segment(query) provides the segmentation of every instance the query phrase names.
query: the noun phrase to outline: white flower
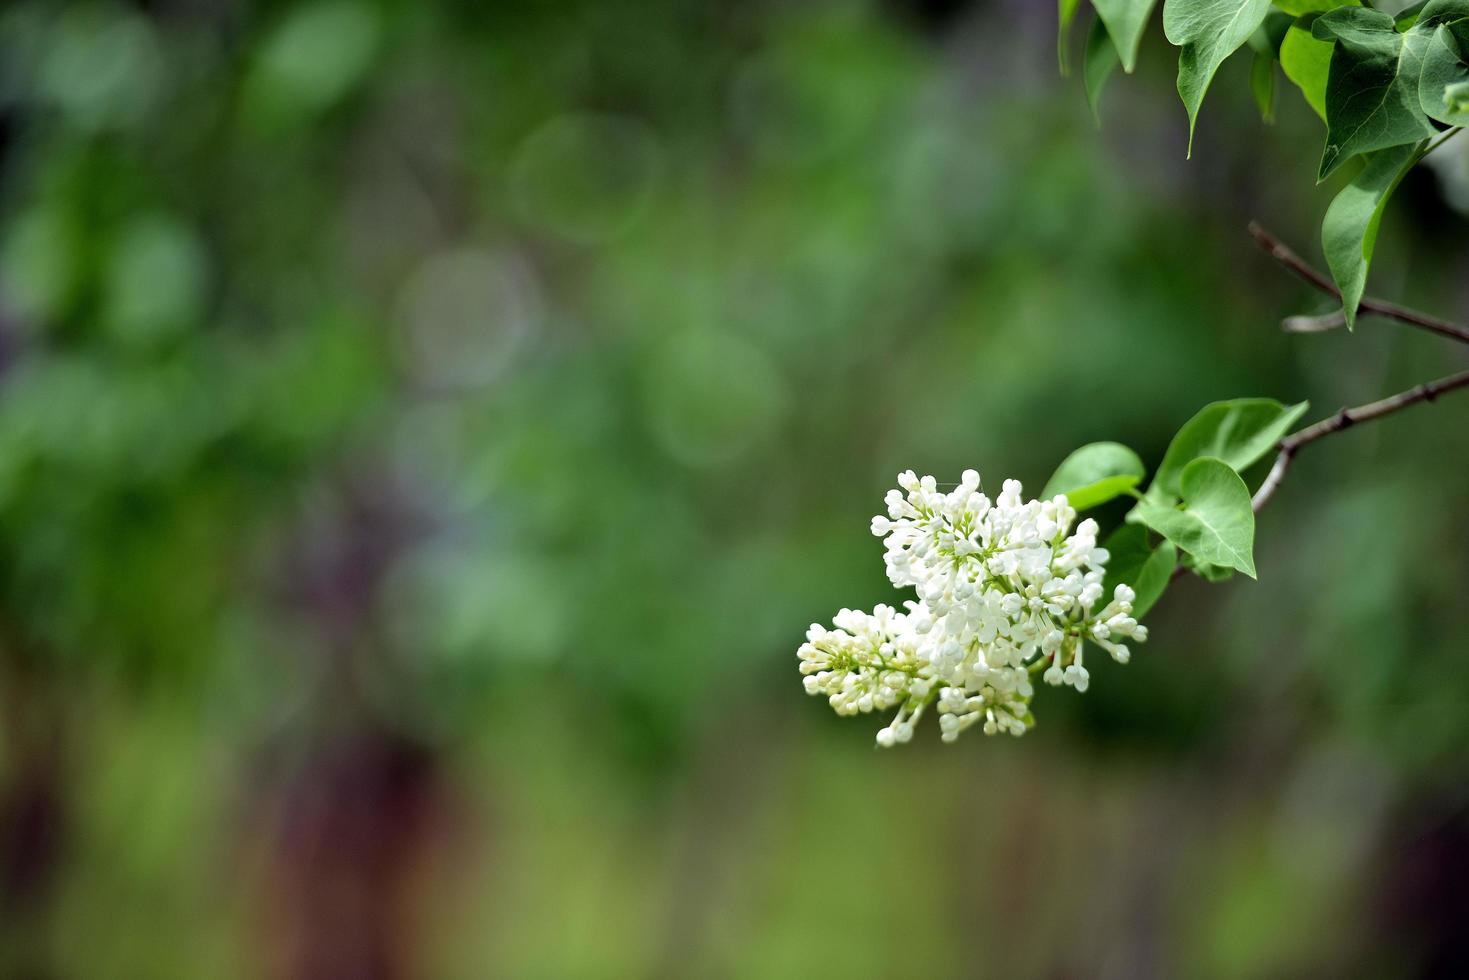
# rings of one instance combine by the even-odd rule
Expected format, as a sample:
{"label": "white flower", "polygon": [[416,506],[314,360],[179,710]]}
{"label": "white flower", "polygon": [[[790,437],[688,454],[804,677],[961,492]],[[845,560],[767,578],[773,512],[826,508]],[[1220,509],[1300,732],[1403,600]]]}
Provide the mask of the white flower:
{"label": "white flower", "polygon": [[941,493],[934,478],[905,471],[885,499],[887,514],[872,518],[871,533],[884,539],[887,573],[894,586],[915,589],[918,600],[905,602],[906,613],[881,604],[870,614],[843,608],[834,619],[834,630],[813,624],[798,652],[807,693],[824,695],[839,715],[898,709],[892,721],[878,733],[877,744],[886,747],[910,741],[917,722],[930,704],[936,705],[942,738],[948,742],[976,723],[987,733],[1023,734],[1031,725],[1032,674],[1042,672],[1046,683],[1085,691],[1091,681],[1083,662],[1084,642],[1092,642],[1123,664],[1131,654],[1119,640],[1146,641],[1147,631],[1131,616],[1134,591],[1124,584],[1115,588],[1112,600],[1099,610],[1108,552],[1097,545],[1098,525],[1089,518],[1072,527],[1077,515],[1063,495],[1047,501],[1024,501],[1020,483],[1007,480],[993,502],[981,492],[978,473],[967,469],[955,490]]}

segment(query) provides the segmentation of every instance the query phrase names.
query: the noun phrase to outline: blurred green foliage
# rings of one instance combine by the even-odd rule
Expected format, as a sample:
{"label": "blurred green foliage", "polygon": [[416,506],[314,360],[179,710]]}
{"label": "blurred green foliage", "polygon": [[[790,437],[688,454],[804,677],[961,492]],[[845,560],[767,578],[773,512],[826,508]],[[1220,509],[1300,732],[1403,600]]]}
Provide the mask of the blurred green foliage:
{"label": "blurred green foliage", "polygon": [[[1127,668],[1103,665],[1084,699],[1047,691],[1045,726],[1027,739],[873,756],[865,728],[841,724],[801,694],[792,654],[806,624],[848,604],[891,599],[866,525],[897,470],[1023,478],[1032,489],[1080,442],[1122,438],[1155,467],[1171,433],[1207,399],[1259,394],[1326,407],[1364,400],[1440,371],[1455,352],[1375,322],[1345,336],[1281,337],[1275,320],[1313,301],[1252,252],[1241,226],[1251,212],[1303,240],[1331,190],[1305,195],[1315,147],[1260,128],[1248,99],[1217,94],[1187,166],[1169,65],[1143,51],[1138,76],[1113,86],[1100,135],[1078,90],[1053,77],[1054,11],[1045,5],[699,4],[688,2],[444,5],[391,2],[58,4],[22,0],[0,12],[0,652],[1,972],[19,976],[1193,976],[1336,975],[1355,962],[1402,973],[1443,953],[1432,915],[1396,920],[1381,901],[1404,832],[1455,816],[1469,721],[1464,653],[1469,431],[1451,400],[1311,449],[1259,527],[1260,583],[1176,587],[1150,616],[1154,637]],[[1414,174],[1385,225],[1375,271],[1387,289],[1411,265],[1416,303],[1464,311],[1462,220],[1447,218],[1431,178]]]}

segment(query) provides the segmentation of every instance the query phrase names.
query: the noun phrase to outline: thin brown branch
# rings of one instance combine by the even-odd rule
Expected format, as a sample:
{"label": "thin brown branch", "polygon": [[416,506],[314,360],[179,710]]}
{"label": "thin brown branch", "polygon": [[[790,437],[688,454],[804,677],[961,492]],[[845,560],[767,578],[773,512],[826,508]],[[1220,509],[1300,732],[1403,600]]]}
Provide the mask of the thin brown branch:
{"label": "thin brown branch", "polygon": [[1253,510],[1260,511],[1270,500],[1284,479],[1295,456],[1304,446],[1355,425],[1388,415],[1421,402],[1431,402],[1441,395],[1460,388],[1469,387],[1469,369],[1433,381],[1427,382],[1395,395],[1354,408],[1344,408],[1333,415],[1288,436],[1279,443],[1277,458],[1265,480],[1252,499]]}
{"label": "thin brown branch", "polygon": [[[1469,344],[1469,328],[1410,308],[1372,297],[1363,297],[1358,306],[1357,314],[1371,314],[1391,319]],[[1279,263],[1308,284],[1340,301],[1341,293],[1329,278],[1313,267],[1272,234],[1255,222],[1250,222],[1249,232],[1260,247]],[[1317,319],[1314,331],[1329,329],[1326,319]],[[1291,318],[1286,324],[1295,324],[1297,318]],[[1339,325],[1346,323],[1344,317]]]}

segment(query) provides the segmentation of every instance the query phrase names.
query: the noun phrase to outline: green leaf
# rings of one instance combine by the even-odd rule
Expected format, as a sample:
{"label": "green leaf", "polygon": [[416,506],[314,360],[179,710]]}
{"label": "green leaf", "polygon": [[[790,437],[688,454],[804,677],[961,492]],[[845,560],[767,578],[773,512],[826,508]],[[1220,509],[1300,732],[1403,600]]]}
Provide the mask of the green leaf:
{"label": "green leaf", "polygon": [[1164,0],[1163,16],[1165,36],[1172,43],[1181,48],[1177,86],[1189,116],[1189,152],[1190,157],[1198,111],[1209,86],[1221,63],[1250,38],[1270,10],[1270,0]]}
{"label": "green leaf", "polygon": [[1262,118],[1267,123],[1274,123],[1275,76],[1274,69],[1275,60],[1271,55],[1264,52],[1256,52],[1251,67],[1251,89]]}
{"label": "green leaf", "polygon": [[1109,600],[1118,584],[1128,584],[1136,593],[1132,615],[1139,619],[1156,603],[1168,585],[1177,562],[1177,550],[1173,543],[1165,539],[1156,547],[1149,546],[1147,529],[1137,524],[1127,524],[1114,531],[1103,544],[1109,555],[1103,587],[1104,602]]}
{"label": "green leaf", "polygon": [[1181,479],[1182,504],[1179,508],[1143,500],[1135,509],[1140,520],[1196,559],[1241,571],[1252,577],[1256,576],[1253,558],[1254,518],[1249,491],[1240,476],[1228,463],[1214,457],[1202,457],[1192,461],[1184,468]]}
{"label": "green leaf", "polygon": [[1113,41],[1125,72],[1130,73],[1134,72],[1140,41],[1157,0],[1093,0],[1093,6]]}
{"label": "green leaf", "polygon": [[1394,24],[1399,31],[1404,31],[1416,24],[1428,6],[1429,0],[1420,0],[1395,15]]}
{"label": "green leaf", "polygon": [[1059,70],[1062,75],[1068,75],[1070,70],[1070,58],[1069,49],[1070,27],[1079,7],[1080,0],[1058,0],[1058,54]]}
{"label": "green leaf", "polygon": [[1256,51],[1269,54],[1273,57],[1278,57],[1279,48],[1287,31],[1294,22],[1294,18],[1278,10],[1270,10],[1261,25],[1252,35],[1248,43]]}
{"label": "green leaf", "polygon": [[1154,478],[1153,489],[1169,497],[1179,497],[1183,472],[1194,459],[1208,457],[1219,459],[1236,471],[1241,471],[1271,451],[1310,405],[1306,401],[1288,407],[1270,398],[1245,398],[1211,403],[1203,408],[1179,430],[1170,444]]}
{"label": "green leaf", "polygon": [[1344,6],[1354,6],[1359,5],[1358,0],[1350,0],[1344,3],[1338,0],[1284,0],[1274,0],[1274,5],[1283,12],[1295,16],[1322,12]]}
{"label": "green leaf", "polygon": [[1079,511],[1095,507],[1135,487],[1147,472],[1139,458],[1130,448],[1114,442],[1098,442],[1083,446],[1070,454],[1060,465],[1048,481],[1041,494],[1041,499],[1049,499],[1057,494],[1066,494],[1072,507]]}
{"label": "green leaf", "polygon": [[1318,173],[1318,180],[1324,180],[1351,157],[1377,150],[1414,143],[1436,132],[1420,105],[1419,86],[1423,59],[1434,28],[1423,19],[1403,33],[1396,31],[1392,16],[1373,9],[1348,7],[1330,11],[1314,20],[1313,35],[1320,40],[1335,39],[1325,98],[1328,134]]}
{"label": "green leaf", "polygon": [[1380,150],[1369,155],[1362,170],[1352,182],[1339,193],[1328,208],[1322,223],[1322,241],[1324,253],[1333,278],[1343,297],[1343,310],[1349,329],[1354,325],[1356,311],[1362,297],[1383,211],[1391,194],[1406,173],[1421,157],[1423,143]]}
{"label": "green leaf", "polygon": [[1219,582],[1228,580],[1235,575],[1235,569],[1200,560],[1185,554],[1181,563],[1193,574],[1210,582]]}
{"label": "green leaf", "polygon": [[1095,19],[1090,29],[1084,54],[1083,75],[1088,102],[1095,118],[1099,119],[1099,100],[1103,86],[1119,64],[1119,55],[1101,19]]}
{"label": "green leaf", "polygon": [[1279,55],[1282,68],[1287,78],[1299,88],[1308,103],[1324,122],[1326,118],[1326,88],[1334,43],[1315,38],[1310,31],[1315,17],[1309,14],[1298,19],[1287,32],[1282,42]]}
{"label": "green leaf", "polygon": [[1462,87],[1469,91],[1469,64],[1465,63],[1463,44],[1447,24],[1441,24],[1435,31],[1424,53],[1419,83],[1420,106],[1429,117],[1452,126],[1469,126],[1469,106],[1454,103],[1449,94]]}

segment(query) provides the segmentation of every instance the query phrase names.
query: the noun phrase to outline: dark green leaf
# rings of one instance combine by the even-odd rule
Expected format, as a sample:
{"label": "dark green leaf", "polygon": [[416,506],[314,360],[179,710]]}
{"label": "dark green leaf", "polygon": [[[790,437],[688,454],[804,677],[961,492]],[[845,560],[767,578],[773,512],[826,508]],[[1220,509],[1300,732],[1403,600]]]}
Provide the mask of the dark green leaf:
{"label": "dark green leaf", "polygon": [[1163,16],[1165,35],[1170,42],[1181,48],[1177,87],[1188,113],[1190,125],[1189,148],[1190,155],[1198,111],[1209,86],[1221,63],[1248,40],[1263,21],[1270,8],[1270,0],[1164,0]]}
{"label": "dark green leaf", "polygon": [[1313,22],[1313,35],[1320,40],[1337,40],[1331,59],[1325,102],[1328,134],[1317,177],[1323,180],[1352,156],[1415,142],[1436,132],[1420,106],[1419,87],[1423,56],[1432,37],[1432,27],[1423,21],[1399,34],[1390,15],[1373,9],[1349,7],[1326,12]]}
{"label": "dark green leaf", "polygon": [[1104,546],[1109,555],[1103,588],[1104,602],[1109,600],[1118,584],[1127,584],[1137,593],[1132,607],[1134,618],[1141,618],[1156,602],[1168,585],[1177,562],[1177,551],[1173,543],[1165,539],[1156,547],[1149,546],[1147,529],[1137,524],[1127,524],[1117,529],[1106,539]]}
{"label": "dark green leaf", "polygon": [[1343,310],[1349,329],[1353,326],[1357,307],[1362,297],[1383,211],[1392,191],[1421,156],[1422,144],[1384,149],[1369,155],[1362,170],[1354,180],[1338,194],[1327,210],[1322,226],[1322,244],[1329,269],[1343,297]]}
{"label": "dark green leaf", "polygon": [[1277,57],[1280,46],[1288,30],[1294,22],[1295,18],[1278,10],[1270,10],[1256,32],[1250,38],[1249,43],[1253,50]]}
{"label": "dark green leaf", "polygon": [[1256,51],[1251,69],[1251,89],[1262,118],[1266,123],[1274,123],[1275,74],[1274,70],[1275,60],[1270,54]]}
{"label": "dark green leaf", "polygon": [[1119,55],[1101,19],[1095,19],[1091,27],[1084,54],[1083,75],[1088,101],[1094,116],[1099,118],[1099,100],[1103,86],[1119,64]]}
{"label": "dark green leaf", "polygon": [[1202,457],[1217,458],[1237,471],[1242,471],[1269,452],[1308,408],[1307,402],[1286,406],[1270,398],[1244,398],[1211,403],[1203,408],[1179,430],[1170,444],[1154,478],[1153,489],[1168,497],[1179,497],[1182,474],[1192,460]]}
{"label": "dark green leaf", "polygon": [[1100,19],[1104,23],[1120,57],[1125,72],[1130,73],[1134,71],[1140,42],[1156,0],[1093,0],[1093,5]]}
{"label": "dark green leaf", "polygon": [[1139,519],[1197,560],[1235,569],[1255,578],[1253,556],[1254,518],[1249,491],[1238,473],[1226,462],[1211,456],[1192,460],[1183,470],[1181,481],[1182,504],[1178,507],[1144,501],[1134,509]]}
{"label": "dark green leaf", "polygon": [[1080,0],[1058,0],[1058,56],[1059,68],[1062,75],[1070,74],[1070,27],[1079,6]]}
{"label": "dark green leaf", "polygon": [[1047,483],[1041,494],[1041,499],[1048,499],[1058,494],[1066,494],[1072,507],[1080,511],[1097,506],[1135,487],[1147,472],[1138,456],[1126,446],[1113,442],[1099,442],[1086,445],[1072,452],[1060,465]]}

